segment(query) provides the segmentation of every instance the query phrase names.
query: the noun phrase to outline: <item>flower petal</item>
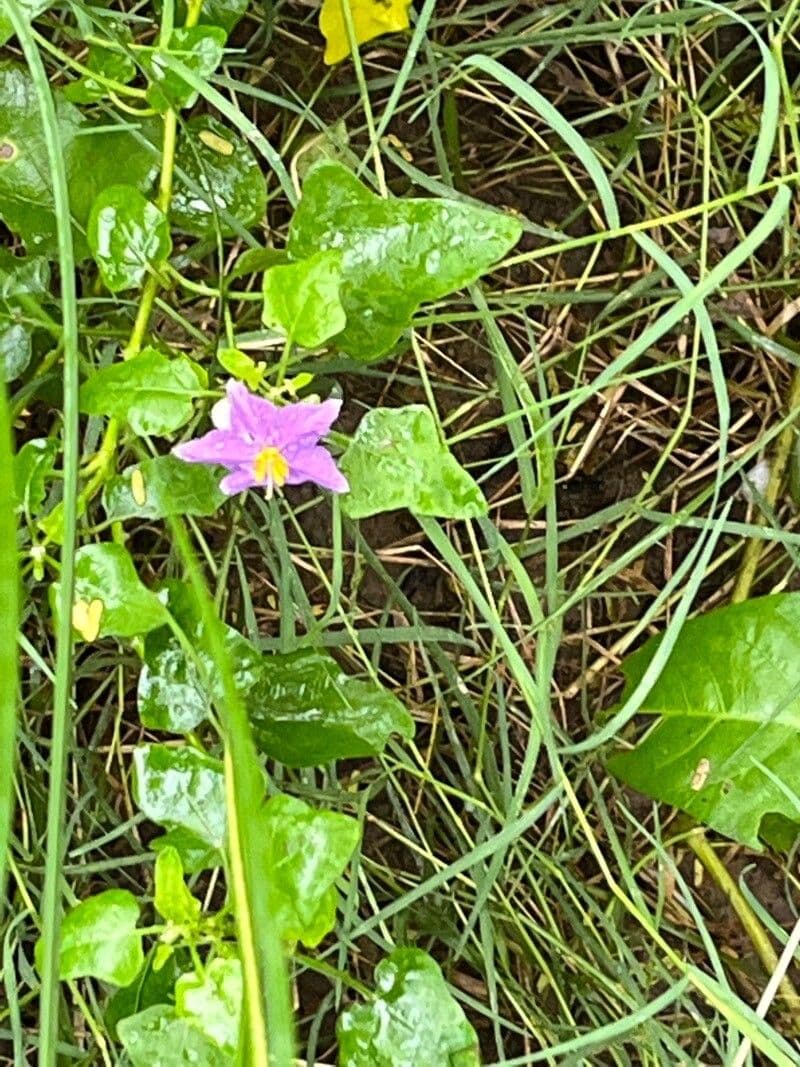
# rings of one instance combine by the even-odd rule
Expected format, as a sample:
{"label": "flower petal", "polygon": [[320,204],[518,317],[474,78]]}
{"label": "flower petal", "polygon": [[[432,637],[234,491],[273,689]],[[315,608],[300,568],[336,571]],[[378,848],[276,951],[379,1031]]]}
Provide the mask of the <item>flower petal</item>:
{"label": "flower petal", "polygon": [[339,470],[331,454],[323,446],[313,446],[301,450],[290,460],[290,468],[285,483],[293,485],[305,482],[313,482],[322,487],[337,492],[349,492],[349,484],[346,478]]}
{"label": "flower petal", "polygon": [[220,417],[228,417],[230,431],[243,436],[248,435],[263,445],[278,444],[275,439],[278,432],[278,417],[279,409],[269,401],[251,393],[243,383],[231,379],[226,386],[228,406],[227,413],[224,407],[220,413]]}
{"label": "flower petal", "polygon": [[235,470],[224,477],[220,483],[220,488],[223,493],[230,496],[235,495],[259,484],[255,478],[251,467],[243,467]]}
{"label": "flower petal", "polygon": [[211,417],[212,423],[218,430],[230,430],[231,410],[231,405],[229,400],[226,396],[214,404],[211,411]]}
{"label": "flower petal", "polygon": [[342,404],[341,399],[330,399],[321,403],[299,402],[290,404],[277,410],[276,422],[281,438],[280,444],[285,446],[297,441],[303,441],[307,444],[314,443],[327,433],[338,417]]}
{"label": "flower petal", "polygon": [[187,462],[218,464],[232,468],[240,464],[251,463],[257,451],[257,445],[248,443],[238,436],[225,430],[213,430],[202,437],[175,446],[172,451],[179,458]]}

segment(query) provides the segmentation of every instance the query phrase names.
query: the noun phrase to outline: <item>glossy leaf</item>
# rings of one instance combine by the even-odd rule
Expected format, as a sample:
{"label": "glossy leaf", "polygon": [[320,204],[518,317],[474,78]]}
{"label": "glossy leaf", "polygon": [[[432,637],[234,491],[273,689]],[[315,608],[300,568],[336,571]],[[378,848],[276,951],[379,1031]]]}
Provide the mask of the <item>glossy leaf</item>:
{"label": "glossy leaf", "polygon": [[85,126],[71,144],[68,159],[69,190],[76,258],[80,260],[91,254],[86,234],[91,213],[96,200],[106,189],[123,184],[142,194],[151,190],[159,170],[159,151],[156,147],[160,136],[158,120],[144,119],[133,123],[130,129],[96,129]]}
{"label": "glossy leaf", "polygon": [[154,906],[159,915],[168,922],[183,927],[191,927],[195,925],[201,913],[201,904],[190,892],[184,881],[184,869],[179,853],[174,847],[166,847],[158,853],[155,864]]}
{"label": "glossy leaf", "polygon": [[342,254],[342,301],[347,317],[347,326],[337,338],[337,345],[347,354],[366,362],[380,358],[392,349],[421,303],[435,300],[476,280],[511,249],[521,236],[521,225],[512,217],[458,202],[430,199],[382,199],[365,187],[346,167],[334,161],[322,161],[310,170],[303,186],[303,194],[290,225],[288,251],[292,260],[303,260],[324,249],[338,249]]}
{"label": "glossy leaf", "polygon": [[[29,252],[57,259],[57,232],[48,159],[36,94],[29,72],[18,64],[0,62],[0,216],[10,230],[19,235]],[[147,119],[139,121],[138,130],[95,128],[87,125],[80,112],[56,90],[54,96],[58,121],[61,147],[66,162],[76,259],[80,260],[89,254],[85,233],[91,207],[98,194],[107,187],[123,181],[141,191],[147,190],[158,172],[159,156],[151,142],[158,138],[157,127]]]}
{"label": "glossy leaf", "polygon": [[266,181],[258,161],[247,143],[241,136],[210,116],[201,116],[189,120],[181,134],[176,159],[178,176],[176,180],[171,209],[171,221],[177,229],[194,236],[203,237],[219,233],[224,236],[234,235],[237,231],[226,219],[233,219],[246,228],[260,221],[266,212]]}
{"label": "glossy leaf", "polygon": [[43,505],[46,494],[46,484],[53,472],[59,448],[58,442],[52,438],[40,438],[26,442],[15,456],[14,465],[15,492],[18,504],[29,516],[36,516]]}
{"label": "glossy leaf", "polygon": [[29,364],[32,353],[32,344],[31,331],[22,324],[3,320],[2,312],[0,312],[0,381],[10,382],[22,374]]}
{"label": "glossy leaf", "polygon": [[[17,0],[21,12],[30,22],[48,9],[54,0]],[[0,10],[0,46],[5,44],[15,34],[10,17]]]}
{"label": "glossy leaf", "polygon": [[[800,593],[790,593],[756,599],[714,611],[685,624],[668,659],[641,710],[660,719],[634,751],[619,754],[609,759],[608,768],[620,779],[641,792],[686,811],[698,821],[750,847],[760,848],[759,831],[763,817],[776,812],[800,824],[800,811],[788,797],[800,795],[800,770],[795,754],[800,723],[800,657],[797,650],[800,631]],[[638,684],[661,643],[657,637],[623,663],[627,683],[623,701]]]}
{"label": "glossy leaf", "polygon": [[186,733],[196,728],[208,714],[210,702],[193,663],[188,659],[182,647],[168,628],[163,628],[148,635],[145,643],[144,662],[138,681],[138,711],[142,723],[150,728],[177,733]]}
{"label": "glossy leaf", "polygon": [[314,650],[302,650],[295,653],[264,655],[255,682],[243,690],[250,715],[255,740],[260,748],[275,759],[292,767],[321,765],[336,759],[375,755],[383,751],[391,735],[396,734],[407,739],[414,735],[414,723],[407,710],[393,694],[378,683],[348,676],[327,653]]}
{"label": "glossy leaf", "polygon": [[109,519],[116,521],[135,517],[153,519],[182,515],[208,516],[216,512],[228,498],[219,490],[219,483],[224,472],[204,465],[186,463],[169,454],[149,459],[128,468],[119,476],[110,479],[104,490],[103,505]]}
{"label": "glossy leaf", "polygon": [[168,357],[152,348],[148,348],[130,360],[114,363],[97,371],[80,389],[80,408],[84,413],[118,418],[127,422],[137,435],[163,435],[172,433],[189,420],[193,413],[193,399],[205,388],[205,377],[200,367],[184,356]]}
{"label": "glossy leaf", "polygon": [[[135,64],[129,55],[122,51],[103,47],[102,45],[91,44],[82,66],[106,79],[125,85],[134,80],[137,72]],[[84,75],[65,87],[63,96],[74,103],[87,104],[108,98],[110,89],[101,81],[91,75]]]}
{"label": "glossy leaf", "polygon": [[206,79],[215,71],[221,60],[227,35],[222,28],[215,26],[198,26],[173,30],[167,52],[157,48],[151,49],[143,62],[151,82],[147,95],[149,103],[157,110],[163,112],[171,109],[180,110],[194,106],[199,94],[180,75],[170,68],[166,56],[172,56],[201,78]]}
{"label": "glossy leaf", "polygon": [[[31,321],[31,313],[35,319],[41,297],[47,296],[50,282],[50,269],[46,258],[39,256],[17,256],[5,249],[0,249],[0,378],[10,382],[25,371],[32,355],[32,338],[36,323]],[[30,307],[31,299],[34,304],[32,313]]]}
{"label": "glossy leaf", "polygon": [[230,1067],[230,1059],[189,1019],[179,1017],[174,1008],[166,1005],[155,1005],[145,1010],[120,1021],[117,1027],[118,1035],[132,1067]]}
{"label": "glossy leaf", "polygon": [[18,296],[44,296],[48,293],[50,284],[50,269],[47,259],[41,256],[18,256],[7,250],[0,248],[0,303],[11,304]]}
{"label": "glossy leaf", "polygon": [[182,827],[174,827],[165,834],[152,840],[151,845],[154,852],[159,853],[165,849],[172,848],[177,852],[181,860],[184,871],[188,874],[194,874],[206,869],[222,865],[223,861],[222,853],[194,834]]}
{"label": "glossy leaf", "polygon": [[[366,43],[381,35],[406,29],[409,25],[409,8],[412,0],[345,0],[349,3],[355,37],[358,44]],[[325,63],[331,65],[339,62],[351,54],[350,41],[341,0],[323,0],[320,16],[320,29],[326,40]]]}
{"label": "glossy leaf", "polygon": [[[31,77],[27,70],[15,64],[0,62],[0,215],[8,228],[21,237],[30,253],[54,254],[57,244],[49,163],[37,96]],[[62,148],[67,158],[82,121],[79,111],[56,95],[56,109]]]}
{"label": "glossy leaf", "polygon": [[298,799],[278,794],[267,801],[260,815],[266,842],[266,856],[272,883],[274,916],[283,938],[288,944],[300,940],[309,947],[315,947],[334,926],[337,898],[334,884],[344,870],[359,842],[360,830],[355,820],[335,812],[313,809]]}
{"label": "glossy leaf", "polygon": [[107,288],[113,292],[140,287],[149,270],[169,257],[172,248],[168,221],[158,207],[147,199],[132,185],[114,185],[102,191],[94,202],[89,219],[87,238],[91,250]]}
{"label": "glossy leaf", "polygon": [[[75,629],[84,640],[91,641],[104,637],[133,637],[165,624],[168,613],[161,599],[143,585],[137,574],[131,557],[123,546],[115,543],[87,544],[78,550],[75,557],[75,583],[74,598],[71,610]],[[62,610],[58,583],[54,587],[58,612]]]}
{"label": "glossy leaf", "polygon": [[412,405],[395,409],[377,408],[367,412],[340,461],[340,467],[350,483],[350,493],[343,497],[343,508],[352,518],[359,518],[406,507],[416,514],[458,519],[470,518],[486,514],[487,505],[479,486],[450,453],[440,439],[430,410],[424,406]]}
{"label": "glossy leaf", "polygon": [[340,299],[342,253],[332,250],[318,253],[301,262],[269,268],[264,275],[263,290],[264,294],[263,321],[267,326],[280,328],[290,342],[297,343],[306,348],[315,348],[343,330],[346,324],[346,315]]}
{"label": "glossy leaf", "polygon": [[[83,901],[66,913],[62,922],[60,956],[60,979],[65,980],[83,977],[94,977],[119,986],[126,986],[132,982],[143,966],[142,934],[136,929],[140,914],[139,904],[133,894],[126,890],[110,889]],[[41,963],[43,944],[41,940],[36,945],[37,966]]]}
{"label": "glossy leaf", "polygon": [[180,827],[215,849],[222,849],[225,840],[226,826],[225,787],[223,770],[220,762],[191,747],[174,748],[160,745],[143,745],[134,749],[135,787],[134,792],[137,805],[146,817],[168,829]]}
{"label": "glossy leaf", "polygon": [[234,1060],[238,1045],[241,1014],[244,990],[241,964],[238,959],[217,958],[211,961],[202,977],[195,974],[187,974],[180,977],[175,987],[176,1014],[192,1021],[203,1034]]}
{"label": "glossy leaf", "polygon": [[412,948],[399,948],[377,965],[375,972],[376,996],[371,1002],[350,1008],[343,1012],[337,1025],[339,1067],[481,1067],[477,1036],[459,1004],[450,993],[436,962],[423,951]]}

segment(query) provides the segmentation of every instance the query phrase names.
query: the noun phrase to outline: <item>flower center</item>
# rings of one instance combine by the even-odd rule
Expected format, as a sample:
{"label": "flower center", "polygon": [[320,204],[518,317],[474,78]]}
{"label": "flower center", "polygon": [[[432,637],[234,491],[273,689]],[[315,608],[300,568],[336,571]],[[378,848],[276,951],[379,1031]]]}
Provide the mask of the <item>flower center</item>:
{"label": "flower center", "polygon": [[275,485],[279,487],[283,486],[289,471],[289,464],[279,449],[269,446],[261,450],[256,456],[253,462],[253,475],[258,482],[271,486]]}

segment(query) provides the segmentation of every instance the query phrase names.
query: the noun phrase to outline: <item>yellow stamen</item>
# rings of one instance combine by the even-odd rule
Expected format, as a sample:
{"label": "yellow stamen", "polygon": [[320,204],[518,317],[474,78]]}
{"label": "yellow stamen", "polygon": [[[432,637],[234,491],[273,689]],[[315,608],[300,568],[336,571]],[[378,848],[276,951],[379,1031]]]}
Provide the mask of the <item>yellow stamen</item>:
{"label": "yellow stamen", "polygon": [[285,458],[277,448],[269,446],[259,452],[256,456],[253,463],[253,474],[257,481],[262,484],[281,487],[285,483],[289,470],[289,465]]}

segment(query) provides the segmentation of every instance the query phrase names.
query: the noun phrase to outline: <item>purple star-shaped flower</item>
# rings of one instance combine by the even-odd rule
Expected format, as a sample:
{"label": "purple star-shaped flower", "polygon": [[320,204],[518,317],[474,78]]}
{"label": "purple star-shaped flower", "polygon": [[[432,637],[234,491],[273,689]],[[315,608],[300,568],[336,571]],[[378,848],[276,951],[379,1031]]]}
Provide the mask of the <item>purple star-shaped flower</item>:
{"label": "purple star-shaped flower", "polygon": [[231,380],[227,383],[226,396],[211,409],[214,429],[200,438],[176,446],[172,451],[183,461],[225,466],[229,472],[219,484],[224,493],[233,495],[253,487],[264,487],[270,497],[276,487],[311,482],[336,492],[348,492],[349,485],[328,451],[318,442],[327,433],[340,413],[341,401],[332,399],[319,403],[296,402],[281,407],[253,394],[240,382]]}

